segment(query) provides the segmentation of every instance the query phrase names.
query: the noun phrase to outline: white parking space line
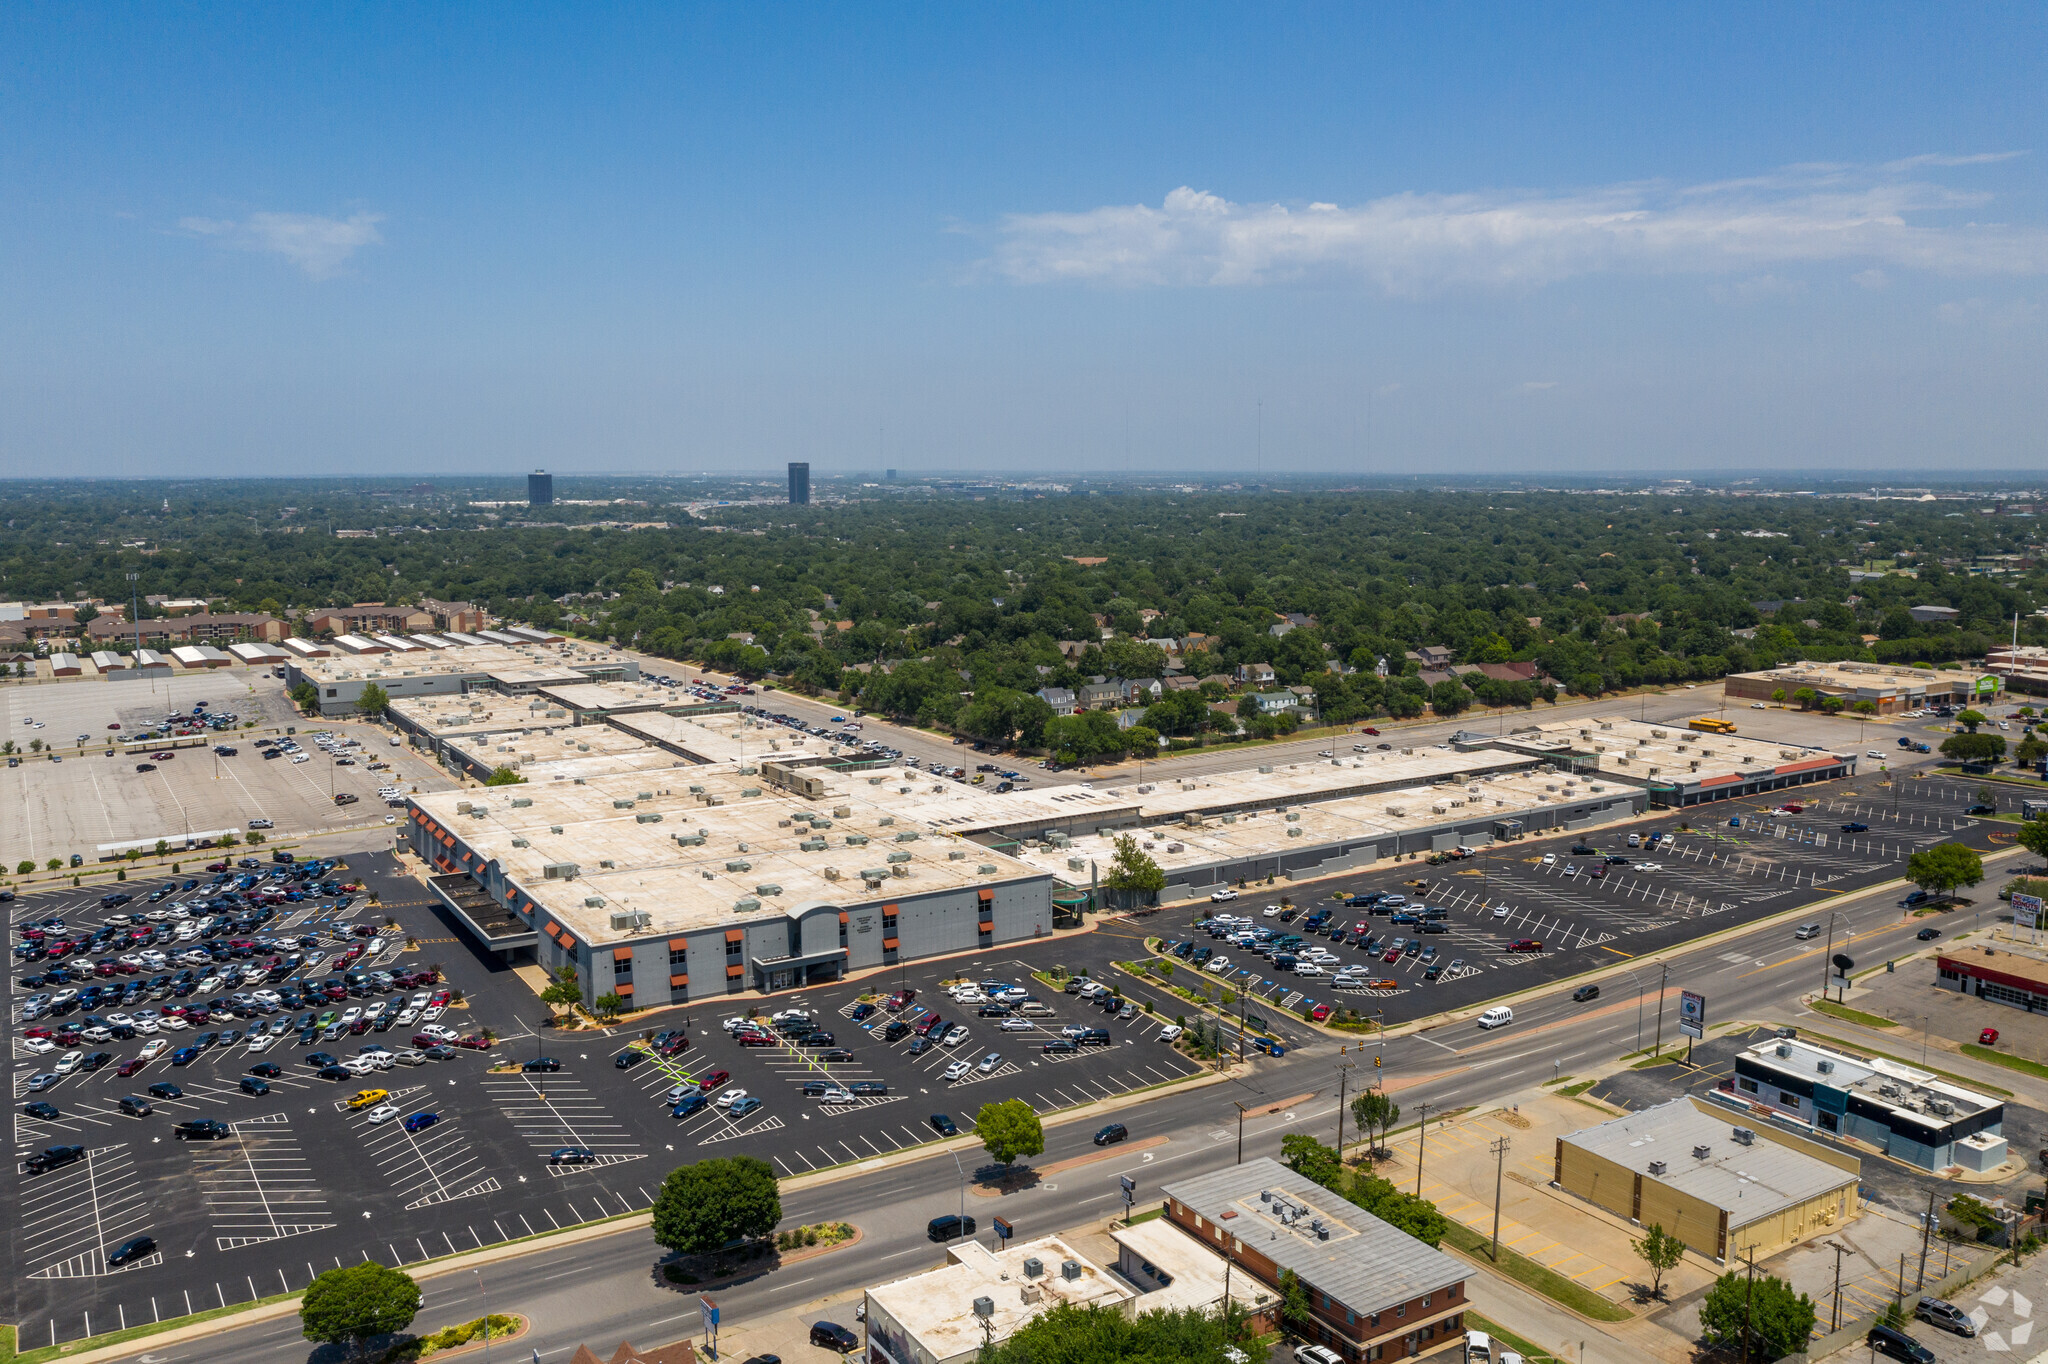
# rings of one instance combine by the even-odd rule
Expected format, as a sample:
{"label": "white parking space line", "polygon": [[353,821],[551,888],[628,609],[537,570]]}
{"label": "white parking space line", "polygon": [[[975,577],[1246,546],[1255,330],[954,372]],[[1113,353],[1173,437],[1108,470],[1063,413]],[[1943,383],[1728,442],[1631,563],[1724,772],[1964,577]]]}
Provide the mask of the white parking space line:
{"label": "white parking space line", "polygon": [[95,1277],[161,1263],[160,1251],[126,1266],[108,1268],[105,1257],[119,1244],[150,1229],[150,1201],[141,1186],[125,1143],[90,1150],[81,1161],[25,1186],[16,1223],[21,1256],[31,1268],[25,1277],[36,1279]]}
{"label": "white parking space line", "polygon": [[319,1188],[283,1114],[271,1114],[234,1123],[231,1137],[195,1147],[194,1166],[215,1233],[216,1248],[223,1251],[323,1230],[335,1226],[325,1195]]}

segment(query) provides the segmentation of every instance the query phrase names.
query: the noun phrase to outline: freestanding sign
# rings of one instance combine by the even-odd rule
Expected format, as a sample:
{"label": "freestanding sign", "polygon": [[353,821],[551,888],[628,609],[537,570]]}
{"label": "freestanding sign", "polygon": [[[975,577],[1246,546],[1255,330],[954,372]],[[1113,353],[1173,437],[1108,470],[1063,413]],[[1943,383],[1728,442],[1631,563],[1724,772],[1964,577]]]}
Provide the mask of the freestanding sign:
{"label": "freestanding sign", "polygon": [[2027,894],[2015,893],[2011,897],[2014,925],[2033,929],[2038,929],[2044,926],[2042,922],[2043,901],[2042,897]]}
{"label": "freestanding sign", "polygon": [[1695,1039],[1703,1038],[1705,1021],[1706,1003],[1704,996],[1692,991],[1681,991],[1679,1027],[1682,1034]]}

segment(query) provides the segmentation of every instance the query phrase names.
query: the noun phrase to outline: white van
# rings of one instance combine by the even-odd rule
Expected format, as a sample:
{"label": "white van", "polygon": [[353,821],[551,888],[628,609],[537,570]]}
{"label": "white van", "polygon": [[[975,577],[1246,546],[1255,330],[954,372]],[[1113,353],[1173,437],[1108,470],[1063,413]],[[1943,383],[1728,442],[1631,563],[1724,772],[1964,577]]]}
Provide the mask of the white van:
{"label": "white van", "polygon": [[1512,1023],[1514,1015],[1508,1006],[1495,1006],[1481,1015],[1478,1020],[1478,1024],[1481,1029],[1492,1029]]}
{"label": "white van", "polygon": [[1292,972],[1298,977],[1322,977],[1328,974],[1325,968],[1316,962],[1298,962]]}
{"label": "white van", "polygon": [[1640,835],[1632,833],[1627,836],[1626,845],[1631,848],[1640,848],[1642,845]]}
{"label": "white van", "polygon": [[1822,931],[1822,927],[1817,921],[1800,926],[1795,933],[1795,940],[1808,940],[1818,937]]}

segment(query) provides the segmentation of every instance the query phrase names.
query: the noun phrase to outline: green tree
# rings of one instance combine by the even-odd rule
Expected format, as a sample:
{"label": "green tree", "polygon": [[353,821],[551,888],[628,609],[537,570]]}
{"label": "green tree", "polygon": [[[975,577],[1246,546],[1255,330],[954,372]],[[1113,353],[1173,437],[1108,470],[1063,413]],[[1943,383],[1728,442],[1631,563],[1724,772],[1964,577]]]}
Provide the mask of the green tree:
{"label": "green tree", "polygon": [[497,787],[525,783],[525,778],[508,766],[501,765],[494,768],[483,784],[488,787]]}
{"label": "green tree", "polygon": [[1783,688],[1774,688],[1770,694],[1770,700],[1775,703],[1782,704],[1787,700],[1787,691]]}
{"label": "green tree", "polygon": [[1988,717],[1983,713],[1973,708],[1963,710],[1954,718],[1970,733],[1975,734],[1980,727],[1988,722]]}
{"label": "green tree", "polygon": [[565,965],[558,969],[551,983],[542,990],[540,997],[543,1002],[558,1008],[569,1008],[581,1002],[583,996],[576,967],[572,965]]}
{"label": "green tree", "polygon": [[1472,694],[1461,681],[1450,679],[1435,684],[1429,689],[1428,697],[1431,708],[1437,715],[1449,717],[1458,715],[1471,706]]}
{"label": "green tree", "polygon": [[1907,878],[1932,896],[1947,897],[1957,889],[1977,885],[1983,878],[1983,862],[1977,851],[1962,843],[1948,842],[1911,855],[1908,862]]}
{"label": "green tree", "polygon": [[57,857],[53,857],[48,859],[45,865],[47,870],[54,871],[61,869],[64,864],[62,859]]}
{"label": "green tree", "polygon": [[614,1018],[625,1009],[627,1001],[614,991],[608,991],[594,1000],[593,1007],[599,1018],[608,1020]]}
{"label": "green tree", "polygon": [[1963,763],[1993,763],[2002,758],[2006,749],[2006,741],[2002,735],[1973,733],[1952,735],[1940,743],[1939,750],[1942,755]]}
{"label": "green tree", "polygon": [[290,700],[298,707],[302,714],[311,715],[318,707],[318,691],[311,683],[302,681],[289,689],[288,694]]}
{"label": "green tree", "polygon": [[1119,1364],[1225,1364],[1228,1359],[1242,1360],[1253,1339],[1243,1308],[1228,1303],[1221,1312],[1192,1307],[1176,1311],[1140,1311],[1128,1317],[1118,1307],[1062,1303],[1028,1321],[1004,1341],[983,1347],[976,1364],[1095,1364],[1099,1361],[1115,1361]]}
{"label": "green tree", "polygon": [[1814,689],[1807,687],[1802,687],[1795,690],[1792,694],[1792,700],[1803,710],[1811,710],[1818,700],[1818,694]]}
{"label": "green tree", "polygon": [[1660,1299],[1663,1295],[1662,1283],[1665,1276],[1681,1262],[1685,1246],[1680,1239],[1665,1232],[1660,1223],[1651,1223],[1640,1240],[1631,1240],[1631,1247],[1649,1269],[1652,1277],[1651,1296]]}
{"label": "green tree", "polygon": [[357,1358],[364,1356],[369,1341],[404,1330],[415,1318],[423,1300],[420,1289],[409,1275],[372,1260],[322,1272],[305,1291],[300,1311],[303,1337],[311,1341],[348,1347]]}
{"label": "green tree", "polygon": [[2032,766],[2048,755],[2048,742],[2044,742],[2038,735],[2029,733],[2020,740],[2014,751],[2015,761],[2023,766]]}
{"label": "green tree", "polygon": [[1377,1089],[1371,1089],[1355,1097],[1351,1103],[1351,1113],[1359,1129],[1365,1133],[1369,1150],[1377,1150],[1377,1138],[1389,1132],[1400,1116],[1400,1107],[1386,1093]]}
{"label": "green tree", "polygon": [[772,1231],[782,1215],[777,1181],[771,1165],[752,1156],[709,1159],[675,1168],[663,1182],[652,1211],[654,1236],[658,1243],[685,1255],[710,1253],[738,1241],[762,1238]]}
{"label": "green tree", "polygon": [[371,682],[364,687],[356,702],[356,709],[366,717],[372,719],[380,719],[385,715],[390,703],[390,695],[379,683]]}
{"label": "green tree", "polygon": [[1851,708],[1856,714],[1866,716],[1876,715],[1879,705],[1874,701],[1866,698],[1854,702]]}
{"label": "green tree", "polygon": [[1136,837],[1122,833],[1115,838],[1115,858],[1102,883],[1106,889],[1130,893],[1156,894],[1166,886],[1165,875],[1156,862],[1140,848]]}
{"label": "green tree", "polygon": [[2048,818],[2037,816],[2021,823],[2016,832],[2016,839],[2022,847],[2037,857],[2048,859]]}
{"label": "green tree", "polygon": [[1389,1181],[1375,1176],[1355,1176],[1345,1195],[1349,1200],[1382,1220],[1433,1247],[1438,1245],[1448,1227],[1448,1221],[1431,1201],[1402,1191]]}
{"label": "green tree", "polygon": [[1306,1339],[1314,1324],[1311,1302],[1306,1288],[1292,1269],[1282,1269],[1278,1283],[1281,1297],[1280,1318],[1283,1329],[1296,1340]]}
{"label": "green tree", "polygon": [[25,876],[35,871],[35,863],[33,859],[23,859],[16,864],[15,871],[17,875]]}
{"label": "green tree", "polygon": [[1135,725],[1124,732],[1131,753],[1143,757],[1155,756],[1159,747],[1159,734],[1157,730],[1145,725]]}
{"label": "green tree", "polygon": [[1702,1335],[1707,1344],[1735,1350],[1743,1349],[1746,1323],[1749,1348],[1758,1359],[1774,1360],[1803,1349],[1810,1337],[1817,1316],[1809,1296],[1795,1293],[1786,1281],[1770,1275],[1757,1275],[1752,1286],[1746,1273],[1732,1270],[1718,1278],[1698,1309]]}
{"label": "green tree", "polygon": [[1336,1152],[1307,1134],[1293,1133],[1282,1136],[1282,1160],[1295,1172],[1326,1188],[1337,1190],[1343,1179],[1343,1171]]}
{"label": "green tree", "polygon": [[1019,1098],[983,1104],[976,1117],[977,1133],[989,1155],[1007,1169],[1021,1157],[1041,1155],[1046,1147],[1041,1119],[1029,1104]]}

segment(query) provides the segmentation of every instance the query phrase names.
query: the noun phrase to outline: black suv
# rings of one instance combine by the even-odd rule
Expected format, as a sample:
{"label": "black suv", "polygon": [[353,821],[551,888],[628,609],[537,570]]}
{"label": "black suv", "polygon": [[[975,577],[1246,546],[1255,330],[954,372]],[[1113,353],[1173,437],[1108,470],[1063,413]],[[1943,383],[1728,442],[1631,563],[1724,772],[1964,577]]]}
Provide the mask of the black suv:
{"label": "black suv", "polygon": [[972,1216],[944,1215],[931,1219],[928,1225],[928,1239],[934,1242],[943,1242],[963,1236],[974,1236],[977,1228],[976,1220]]}
{"label": "black suv", "polygon": [[839,1324],[827,1321],[818,1321],[811,1325],[809,1333],[809,1344],[835,1350],[843,1354],[859,1349],[859,1341],[852,1331]]}
{"label": "black suv", "polygon": [[1574,991],[1572,998],[1574,1002],[1584,1002],[1596,999],[1600,996],[1600,986],[1592,984],[1580,987]]}

